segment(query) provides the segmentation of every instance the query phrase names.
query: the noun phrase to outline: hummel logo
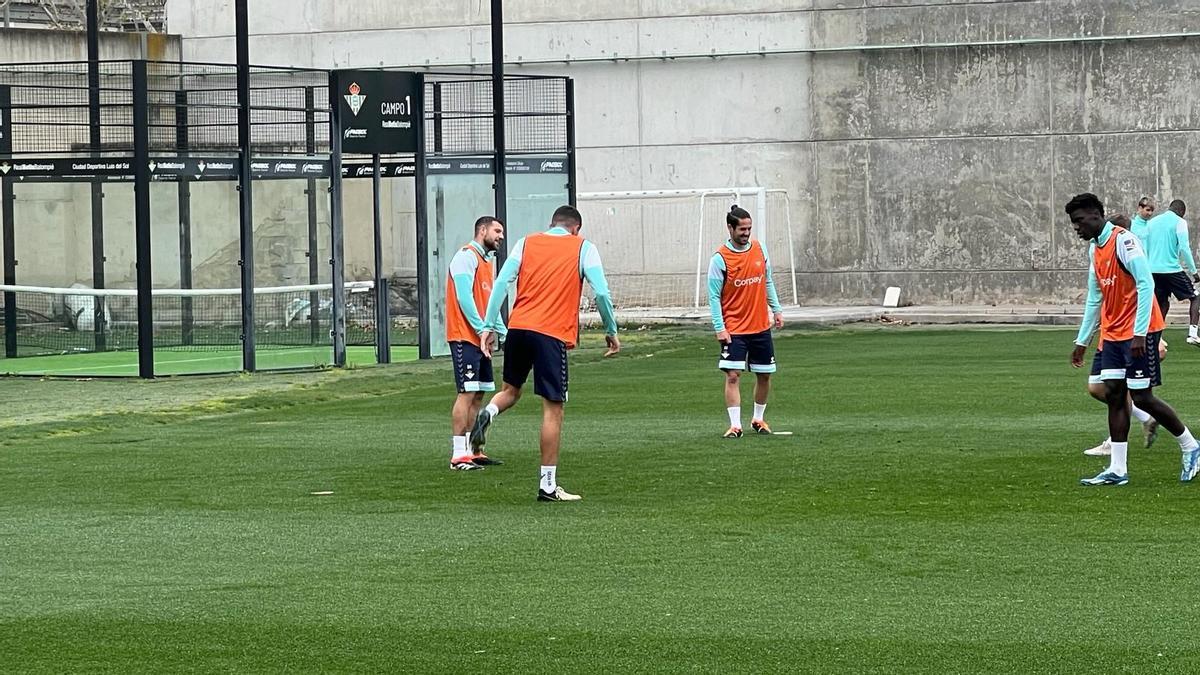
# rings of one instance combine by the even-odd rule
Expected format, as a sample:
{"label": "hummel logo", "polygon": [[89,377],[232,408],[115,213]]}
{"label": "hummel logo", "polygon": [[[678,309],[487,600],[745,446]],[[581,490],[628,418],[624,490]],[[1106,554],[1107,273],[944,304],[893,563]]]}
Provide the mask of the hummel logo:
{"label": "hummel logo", "polygon": [[0,174],[3,174],[7,175],[11,169],[11,165],[6,162],[4,163],[0,163]]}
{"label": "hummel logo", "polygon": [[730,354],[729,350],[728,349],[724,349],[721,353],[722,358],[727,359],[729,358]]}
{"label": "hummel logo", "polygon": [[204,172],[207,166],[206,161],[205,163],[202,159],[198,164],[198,168],[201,173],[203,173]]}
{"label": "hummel logo", "polygon": [[148,165],[149,167],[150,172],[154,172],[155,171],[157,167],[157,163],[154,161],[150,161]]}

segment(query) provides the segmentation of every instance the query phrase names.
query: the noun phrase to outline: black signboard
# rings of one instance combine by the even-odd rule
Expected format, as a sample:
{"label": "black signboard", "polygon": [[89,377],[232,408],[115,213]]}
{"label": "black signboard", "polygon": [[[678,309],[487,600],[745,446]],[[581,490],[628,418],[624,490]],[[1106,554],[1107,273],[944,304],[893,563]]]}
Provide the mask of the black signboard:
{"label": "black signboard", "polygon": [[440,157],[427,159],[426,164],[426,172],[431,175],[438,174],[492,174],[494,165],[492,158],[456,157]]}
{"label": "black signboard", "polygon": [[[398,177],[415,177],[415,162],[407,160],[405,161],[389,161],[381,163],[381,178]],[[342,164],[342,174],[344,178],[368,178],[374,176],[374,165],[369,162],[351,162]]]}
{"label": "black signboard", "polygon": [[417,73],[401,72],[353,70],[335,70],[332,77],[338,112],[338,133],[342,136],[342,152],[352,154],[391,154],[414,153],[418,150],[423,113],[422,96],[422,79]]}

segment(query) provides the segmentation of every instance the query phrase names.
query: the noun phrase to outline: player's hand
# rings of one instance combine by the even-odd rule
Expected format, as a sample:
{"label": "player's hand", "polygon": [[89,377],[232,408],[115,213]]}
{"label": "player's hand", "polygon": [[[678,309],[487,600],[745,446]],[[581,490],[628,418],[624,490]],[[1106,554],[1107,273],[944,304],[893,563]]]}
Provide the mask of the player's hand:
{"label": "player's hand", "polygon": [[1135,335],[1132,340],[1131,345],[1131,355],[1135,358],[1143,358],[1146,354],[1146,340],[1145,336],[1137,336]]}
{"label": "player's hand", "polygon": [[619,339],[616,335],[606,335],[605,341],[608,348],[603,355],[605,358],[613,356],[619,353],[621,347]]}
{"label": "player's hand", "polygon": [[720,342],[724,344],[728,344],[731,340],[730,333],[726,330],[721,330],[716,335],[716,339]]}
{"label": "player's hand", "polygon": [[495,335],[491,330],[484,330],[480,335],[481,350],[485,358],[492,358],[493,342]]}
{"label": "player's hand", "polygon": [[774,326],[775,329],[782,329],[784,325],[783,316],[782,312],[777,312],[773,314]]}
{"label": "player's hand", "polygon": [[1071,355],[1071,365],[1075,368],[1081,368],[1084,362],[1084,356],[1086,352],[1086,347],[1081,345],[1075,345],[1075,346]]}

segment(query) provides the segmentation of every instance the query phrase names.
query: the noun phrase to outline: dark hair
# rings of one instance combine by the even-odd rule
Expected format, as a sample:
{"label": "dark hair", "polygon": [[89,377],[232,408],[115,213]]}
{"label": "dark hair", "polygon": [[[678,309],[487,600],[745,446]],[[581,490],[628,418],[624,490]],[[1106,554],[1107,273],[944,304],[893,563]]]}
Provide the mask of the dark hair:
{"label": "dark hair", "polygon": [[489,226],[493,222],[500,222],[495,216],[485,216],[487,215],[479,217],[475,223],[475,232],[478,233],[483,229]]}
{"label": "dark hair", "polygon": [[739,225],[741,220],[751,217],[749,212],[735,204],[734,203],[731,207],[726,219],[728,226],[733,227]]}
{"label": "dark hair", "polygon": [[552,224],[567,223],[576,223],[582,225],[582,217],[580,213],[574,206],[568,205],[563,205],[556,209],[552,217]]}
{"label": "dark hair", "polygon": [[1094,209],[1098,211],[1100,215],[1104,215],[1104,206],[1100,199],[1095,195],[1091,193],[1083,193],[1075,196],[1065,205],[1064,210],[1069,215],[1074,211],[1081,209]]}
{"label": "dark hair", "polygon": [[1179,199],[1174,199],[1169,205],[1169,209],[1181,217],[1186,214],[1186,205],[1184,201]]}

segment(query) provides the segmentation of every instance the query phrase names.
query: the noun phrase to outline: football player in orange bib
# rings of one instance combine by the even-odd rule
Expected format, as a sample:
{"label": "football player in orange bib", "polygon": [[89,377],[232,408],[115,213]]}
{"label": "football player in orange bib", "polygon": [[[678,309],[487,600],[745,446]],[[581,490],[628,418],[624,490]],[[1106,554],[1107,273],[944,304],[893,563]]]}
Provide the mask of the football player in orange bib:
{"label": "football player in orange bib", "polygon": [[452,412],[452,452],[450,468],[456,470],[476,470],[502,462],[488,457],[480,446],[473,454],[468,446],[470,425],[482,406],[484,393],[495,390],[491,357],[484,357],[480,337],[484,330],[483,316],[495,277],[493,257],[504,237],[504,225],[494,217],[484,216],[476,220],[473,240],[461,248],[451,260],[446,285],[446,336],[453,360],[456,385],[458,393]]}
{"label": "football player in orange bib", "polygon": [[543,415],[540,438],[541,469],[537,500],[545,502],[579,501],[581,496],[566,491],[557,482],[557,468],[563,418],[569,380],[567,351],[577,346],[579,331],[579,307],[584,280],[591,284],[605,329],[608,357],[620,352],[615,314],[599,253],[595,245],[581,237],[582,217],[574,206],[565,205],[554,211],[549,230],[527,236],[513,246],[501,271],[487,305],[482,340],[484,355],[490,357],[492,331],[498,327],[500,312],[512,284],[516,284],[516,296],[510,317],[505,350],[502,388],[477,415],[470,433],[470,444],[479,449],[485,443],[487,428],[497,416],[517,403],[531,371],[534,379],[534,392],[543,399]]}
{"label": "football player in orange bib", "polygon": [[712,257],[708,274],[709,298],[713,327],[720,345],[718,368],[725,373],[725,398],[730,426],[724,438],[738,438],[742,437],[740,373],[747,370],[755,374],[754,405],[751,427],[757,433],[770,435],[771,431],[765,420],[765,412],[770,386],[770,378],[776,367],[771,328],[783,328],[782,310],[774,285],[769,258],[761,243],[751,239],[752,221],[749,213],[735,204],[727,215],[729,239]]}
{"label": "football player in orange bib", "polygon": [[1158,346],[1164,323],[1154,296],[1154,287],[1149,263],[1137,236],[1105,220],[1103,203],[1093,194],[1083,193],[1071,199],[1064,208],[1078,237],[1089,242],[1088,293],[1084,316],[1071,357],[1073,367],[1082,366],[1087,347],[1098,324],[1102,346],[1099,374],[1105,386],[1111,442],[1111,453],[1109,466],[1094,477],[1080,480],[1083,485],[1125,485],[1129,481],[1127,461],[1130,412],[1127,397],[1139,408],[1147,412],[1177,438],[1182,452],[1181,482],[1194,479],[1200,464],[1200,445],[1168,404],[1154,396],[1153,387],[1161,385]]}

